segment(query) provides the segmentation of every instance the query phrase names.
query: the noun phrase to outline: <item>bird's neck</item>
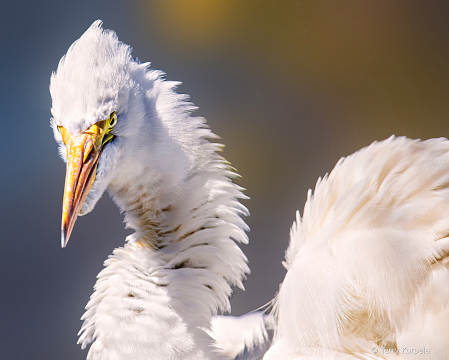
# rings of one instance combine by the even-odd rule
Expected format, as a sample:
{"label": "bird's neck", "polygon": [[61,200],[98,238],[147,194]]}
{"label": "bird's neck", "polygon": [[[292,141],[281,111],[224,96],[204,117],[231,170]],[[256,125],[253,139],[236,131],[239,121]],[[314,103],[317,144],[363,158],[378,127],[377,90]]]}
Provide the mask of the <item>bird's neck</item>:
{"label": "bird's neck", "polygon": [[155,250],[162,248],[164,245],[176,240],[176,231],[180,225],[179,210],[191,206],[190,204],[183,204],[179,196],[180,190],[178,185],[172,184],[168,185],[171,181],[156,173],[150,172],[150,169],[144,169],[141,174],[133,179],[131,188],[128,183],[123,185],[119,183],[110,189],[110,193],[120,209],[124,214],[126,227],[134,230],[134,233],[127,237],[127,241],[132,243],[136,242],[142,246],[151,248]]}
{"label": "bird's neck", "polygon": [[[96,359],[95,352],[98,347],[108,346],[110,352],[118,355],[130,350],[134,359],[219,359],[212,346],[212,340],[205,331],[210,325],[210,320],[218,311],[230,311],[229,298],[232,286],[242,287],[242,280],[248,269],[245,256],[234,242],[246,242],[245,225],[240,216],[247,211],[237,200],[242,196],[238,187],[227,178],[229,174],[220,158],[216,157],[208,164],[192,173],[180,186],[168,187],[165,179],[158,179],[156,174],[137,176],[132,188],[115,186],[110,191],[113,198],[125,215],[127,226],[135,230],[124,247],[114,250],[113,254],[105,263],[105,268],[99,275],[94,293],[88,305],[80,341],[84,345],[93,341],[91,358]],[[149,184],[139,183],[139,179],[155,179]]]}

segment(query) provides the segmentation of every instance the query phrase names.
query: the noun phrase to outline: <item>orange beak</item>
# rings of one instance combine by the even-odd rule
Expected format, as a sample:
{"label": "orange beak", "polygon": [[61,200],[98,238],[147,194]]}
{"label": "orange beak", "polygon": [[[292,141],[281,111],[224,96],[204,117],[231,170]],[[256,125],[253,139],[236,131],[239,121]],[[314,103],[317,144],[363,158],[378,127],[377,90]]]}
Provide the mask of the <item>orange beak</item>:
{"label": "orange beak", "polygon": [[96,171],[101,152],[105,127],[102,121],[93,125],[83,133],[72,135],[64,127],[58,127],[67,149],[67,160],[66,175],[64,191],[61,230],[61,246],[64,248],[67,244],[75,222],[82,206],[91,188],[96,176]]}

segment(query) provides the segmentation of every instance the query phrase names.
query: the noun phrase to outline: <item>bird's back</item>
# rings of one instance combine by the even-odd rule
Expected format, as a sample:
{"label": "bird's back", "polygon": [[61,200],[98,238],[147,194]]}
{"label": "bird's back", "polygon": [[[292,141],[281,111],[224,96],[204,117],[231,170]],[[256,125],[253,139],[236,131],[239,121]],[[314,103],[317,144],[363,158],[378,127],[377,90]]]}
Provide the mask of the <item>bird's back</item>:
{"label": "bird's back", "polygon": [[[447,314],[449,285],[445,280],[449,275],[446,259],[449,249],[449,143],[446,138],[423,141],[392,137],[382,142],[377,142],[338,162],[331,174],[318,181],[313,196],[310,191],[302,219],[298,216],[291,232],[291,242],[286,254],[287,274],[276,300],[277,329],[272,353],[281,344],[283,354],[298,355],[315,354],[329,359],[338,358],[330,353],[346,354],[390,355],[389,350],[402,351],[401,344],[409,344],[409,340],[429,322],[437,321],[439,314]],[[429,295],[435,287],[443,294],[437,299]],[[449,336],[445,327],[441,339]],[[442,350],[449,345],[439,343]],[[423,323],[417,326],[412,320]],[[438,351],[434,343],[434,352]],[[439,359],[435,353],[433,359]]]}

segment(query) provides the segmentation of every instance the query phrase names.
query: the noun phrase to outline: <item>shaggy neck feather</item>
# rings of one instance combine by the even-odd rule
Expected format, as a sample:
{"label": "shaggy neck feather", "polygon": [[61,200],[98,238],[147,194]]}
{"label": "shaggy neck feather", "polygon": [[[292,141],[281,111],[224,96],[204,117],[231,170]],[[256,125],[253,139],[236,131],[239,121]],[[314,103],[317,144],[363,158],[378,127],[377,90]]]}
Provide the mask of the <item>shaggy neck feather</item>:
{"label": "shaggy neck feather", "polygon": [[113,254],[105,263],[105,268],[99,275],[95,290],[88,304],[80,339],[84,347],[93,341],[88,358],[95,360],[107,352],[111,358],[130,359],[221,359],[220,355],[215,351],[212,340],[205,331],[210,325],[211,317],[219,311],[230,311],[229,298],[232,286],[242,287],[242,279],[248,270],[245,257],[235,242],[246,242],[245,225],[241,217],[247,210],[237,201],[242,195],[238,187],[228,179],[231,174],[219,156],[214,153],[211,161],[190,175],[176,190],[168,188],[163,178],[151,177],[152,181],[147,184],[137,180],[150,178],[143,173],[130,187],[111,186],[110,193],[124,214],[127,225],[135,230],[124,247],[114,250]]}

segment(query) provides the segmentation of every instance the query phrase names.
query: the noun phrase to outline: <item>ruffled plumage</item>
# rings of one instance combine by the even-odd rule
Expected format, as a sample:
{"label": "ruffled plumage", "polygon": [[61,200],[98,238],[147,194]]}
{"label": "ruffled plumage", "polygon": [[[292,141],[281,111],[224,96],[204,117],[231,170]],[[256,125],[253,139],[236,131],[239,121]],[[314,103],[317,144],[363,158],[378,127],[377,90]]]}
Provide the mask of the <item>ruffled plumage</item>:
{"label": "ruffled plumage", "polygon": [[[313,194],[310,190],[302,218],[298,215],[292,228],[290,245],[286,253],[287,274],[275,302],[277,325],[273,348],[265,359],[317,358],[322,359],[372,359],[390,355],[388,349],[403,350],[404,346],[412,346],[409,338],[420,337],[425,320],[433,321],[427,315],[433,316],[434,326],[447,318],[449,284],[441,280],[448,278],[449,228],[449,142],[446,138],[422,141],[391,137],[384,141],[375,143],[338,162],[330,175],[318,180]],[[447,350],[447,332],[435,341],[432,359],[443,359]]]}

